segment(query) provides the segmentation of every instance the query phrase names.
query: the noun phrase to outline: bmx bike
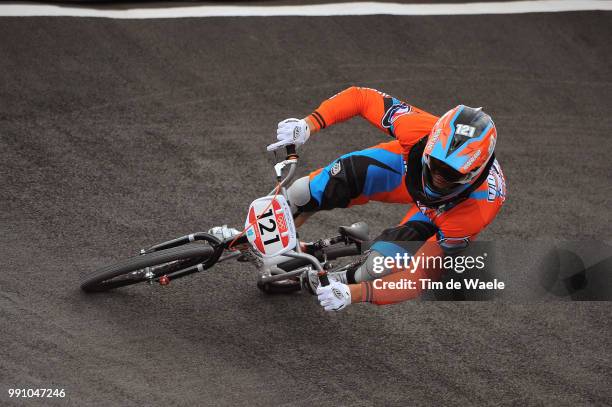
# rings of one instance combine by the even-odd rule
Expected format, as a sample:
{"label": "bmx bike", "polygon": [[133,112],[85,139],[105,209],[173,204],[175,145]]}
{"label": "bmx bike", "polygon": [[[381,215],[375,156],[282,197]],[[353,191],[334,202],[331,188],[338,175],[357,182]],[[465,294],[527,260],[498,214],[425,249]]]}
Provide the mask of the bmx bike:
{"label": "bmx bike", "polygon": [[[331,270],[338,271],[352,266],[361,260],[354,257],[361,257],[368,246],[369,236],[367,223],[360,222],[338,228],[339,235],[310,242],[300,242],[289,203],[286,188],[294,178],[299,158],[293,145],[287,145],[285,159],[275,164],[276,186],[269,194],[253,201],[249,208],[244,228],[240,234],[223,240],[210,233],[197,232],[142,249],[138,255],[98,269],[86,277],[81,284],[81,289],[88,293],[105,291],[139,283],[167,285],[173,280],[210,269],[217,264],[230,260],[253,264],[259,272],[257,287],[267,293],[287,293],[300,290],[306,278],[313,275],[318,277],[322,285],[330,284],[326,273]],[[354,262],[334,267],[332,261],[343,258],[351,258]]]}

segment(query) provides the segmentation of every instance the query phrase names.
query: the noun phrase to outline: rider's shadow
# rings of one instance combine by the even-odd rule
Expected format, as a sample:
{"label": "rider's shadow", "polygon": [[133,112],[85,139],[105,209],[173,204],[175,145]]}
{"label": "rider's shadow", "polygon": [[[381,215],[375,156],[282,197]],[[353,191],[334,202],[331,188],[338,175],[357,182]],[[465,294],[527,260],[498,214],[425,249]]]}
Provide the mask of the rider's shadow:
{"label": "rider's shadow", "polygon": [[[504,291],[492,288],[481,288],[478,283],[493,283],[497,280],[504,280],[499,278],[495,270],[495,252],[490,245],[482,244],[474,244],[464,250],[459,254],[452,256],[454,267],[448,267],[443,270],[441,276],[437,281],[442,283],[442,289],[438,288],[426,289],[421,296],[421,300],[436,301],[491,301],[500,296]],[[465,259],[476,259],[471,267],[467,267]],[[476,265],[483,265],[483,267],[476,267]]]}

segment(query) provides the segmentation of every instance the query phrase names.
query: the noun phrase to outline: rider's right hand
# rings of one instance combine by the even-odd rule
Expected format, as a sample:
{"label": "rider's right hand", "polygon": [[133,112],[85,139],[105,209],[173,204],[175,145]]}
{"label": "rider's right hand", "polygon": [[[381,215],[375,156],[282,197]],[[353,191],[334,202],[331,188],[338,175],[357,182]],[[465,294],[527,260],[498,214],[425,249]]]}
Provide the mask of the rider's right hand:
{"label": "rider's right hand", "polygon": [[273,151],[289,144],[294,144],[298,147],[305,143],[308,139],[310,135],[310,130],[309,126],[304,119],[289,118],[279,122],[277,132],[277,138],[279,141],[268,146],[267,151]]}
{"label": "rider's right hand", "polygon": [[345,308],[352,303],[351,292],[349,286],[340,282],[332,280],[329,285],[325,286],[319,285],[316,290],[316,292],[320,305],[327,311],[339,311]]}

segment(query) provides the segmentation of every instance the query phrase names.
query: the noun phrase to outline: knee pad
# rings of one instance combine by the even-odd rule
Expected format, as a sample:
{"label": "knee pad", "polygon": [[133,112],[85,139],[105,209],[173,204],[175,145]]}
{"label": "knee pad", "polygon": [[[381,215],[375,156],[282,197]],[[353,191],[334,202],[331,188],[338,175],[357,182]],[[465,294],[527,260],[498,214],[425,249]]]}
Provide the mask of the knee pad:
{"label": "knee pad", "polygon": [[310,191],[309,181],[309,177],[305,176],[296,180],[288,189],[287,192],[292,212],[295,214],[301,211],[308,207],[312,199]]}
{"label": "knee pad", "polygon": [[372,250],[368,255],[365,261],[355,270],[354,275],[354,281],[358,283],[366,281],[372,281],[376,279],[381,278],[393,272],[393,270],[380,267],[380,260],[374,260],[379,257],[383,257],[385,256],[376,250]]}
{"label": "knee pad", "polygon": [[408,224],[396,227],[386,229],[381,234],[371,245],[371,250],[366,259],[355,271],[354,278],[355,282],[370,281],[383,277],[394,272],[399,271],[395,267],[389,268],[384,266],[384,257],[390,257],[394,258],[399,255],[401,264],[411,258],[423,244],[423,241],[434,233],[433,225],[424,223],[410,222]]}

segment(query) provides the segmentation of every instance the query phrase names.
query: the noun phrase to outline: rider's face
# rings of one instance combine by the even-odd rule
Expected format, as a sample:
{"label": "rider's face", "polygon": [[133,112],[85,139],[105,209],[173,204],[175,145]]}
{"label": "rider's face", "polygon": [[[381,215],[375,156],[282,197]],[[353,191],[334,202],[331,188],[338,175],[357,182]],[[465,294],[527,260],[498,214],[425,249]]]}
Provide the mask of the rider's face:
{"label": "rider's face", "polygon": [[438,191],[447,191],[452,189],[457,186],[457,184],[464,175],[438,160],[432,157],[429,157],[427,165],[429,170],[429,179],[433,187]]}
{"label": "rider's face", "polygon": [[438,172],[432,171],[431,174],[431,178],[433,186],[438,190],[444,190],[452,188],[456,184],[452,182],[451,182],[444,178],[444,176]]}

